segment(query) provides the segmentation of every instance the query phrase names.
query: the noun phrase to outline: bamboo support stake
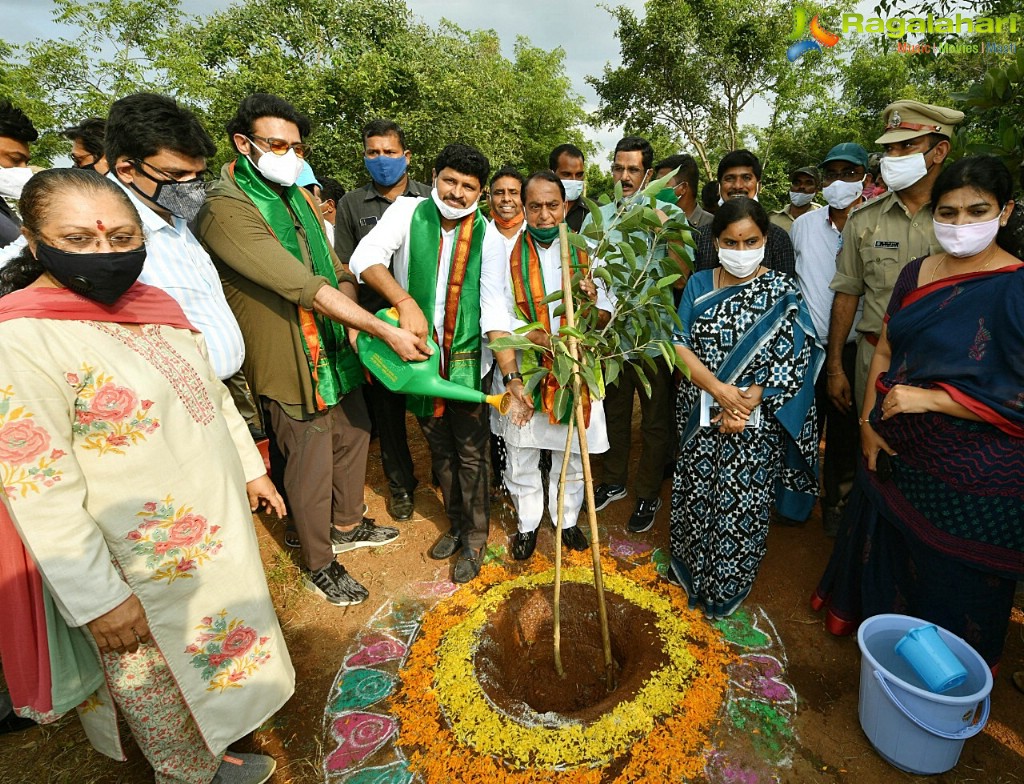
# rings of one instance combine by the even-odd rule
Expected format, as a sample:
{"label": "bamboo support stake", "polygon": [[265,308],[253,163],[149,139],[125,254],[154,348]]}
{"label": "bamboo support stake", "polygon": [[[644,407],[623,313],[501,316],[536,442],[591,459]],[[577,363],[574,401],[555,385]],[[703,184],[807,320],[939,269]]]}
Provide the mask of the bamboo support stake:
{"label": "bamboo support stake", "polygon": [[565,480],[569,462],[572,442],[574,422],[571,418],[568,424],[566,441],[561,469],[557,501],[557,516],[555,540],[555,564],[553,614],[554,657],[556,672],[560,678],[564,679],[565,675],[561,660],[560,639],[560,598],[561,578],[562,544],[561,536],[563,528]]}
{"label": "bamboo support stake", "polygon": [[[580,375],[578,369],[573,375],[574,416],[580,447],[583,470],[586,502],[591,538],[591,549],[602,639],[607,691],[612,692],[615,687],[615,676],[603,583],[603,574],[600,558],[600,546],[593,490],[593,483],[587,443],[585,418],[582,399]],[[567,226],[563,221],[559,226],[563,292],[563,301],[565,305],[565,324],[575,329],[575,314],[571,286],[570,255]],[[569,351],[575,362],[580,363],[580,351],[577,339],[571,336],[568,340]]]}

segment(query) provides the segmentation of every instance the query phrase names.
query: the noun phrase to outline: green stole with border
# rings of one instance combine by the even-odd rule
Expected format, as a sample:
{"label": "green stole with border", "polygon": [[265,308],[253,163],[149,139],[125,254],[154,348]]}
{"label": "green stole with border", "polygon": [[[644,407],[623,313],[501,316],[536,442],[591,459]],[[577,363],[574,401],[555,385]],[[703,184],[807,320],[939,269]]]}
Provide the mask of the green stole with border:
{"label": "green stole with border", "polygon": [[[304,231],[314,274],[325,277],[331,287],[338,288],[338,280],[323,227],[303,188],[295,185],[286,188],[280,195],[263,180],[246,157],[240,155],[231,166],[230,171],[237,185],[256,206],[274,236],[300,263],[304,263],[292,216],[297,218]],[[334,405],[344,396],[364,382],[365,376],[359,360],[348,341],[345,327],[334,320],[298,306],[299,325],[318,410],[323,410]]]}
{"label": "green stole with border", "polygon": [[[482,246],[486,225],[480,211],[476,211],[458,222],[446,288],[444,333],[437,342],[442,352],[440,371],[441,377],[463,386],[480,391],[482,387],[481,375],[480,284],[482,261]],[[428,324],[433,326],[438,272],[440,262],[442,225],[440,212],[429,197],[417,205],[412,216],[409,239],[408,292],[420,307]],[[421,396],[407,396],[407,409],[419,417],[443,415],[445,407],[444,399]]]}

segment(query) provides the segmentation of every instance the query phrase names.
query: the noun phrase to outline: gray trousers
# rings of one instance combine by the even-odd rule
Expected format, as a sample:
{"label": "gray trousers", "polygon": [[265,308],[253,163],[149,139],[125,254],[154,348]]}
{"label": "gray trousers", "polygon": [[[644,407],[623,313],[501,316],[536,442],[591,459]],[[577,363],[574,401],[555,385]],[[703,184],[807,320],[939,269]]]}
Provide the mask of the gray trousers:
{"label": "gray trousers", "polygon": [[355,390],[323,414],[307,421],[297,420],[288,416],[277,402],[265,399],[265,406],[279,447],[285,459],[284,482],[292,517],[301,543],[303,561],[308,569],[315,571],[329,564],[334,558],[330,538],[331,525],[350,525],[361,521],[370,431],[369,417],[361,390]]}

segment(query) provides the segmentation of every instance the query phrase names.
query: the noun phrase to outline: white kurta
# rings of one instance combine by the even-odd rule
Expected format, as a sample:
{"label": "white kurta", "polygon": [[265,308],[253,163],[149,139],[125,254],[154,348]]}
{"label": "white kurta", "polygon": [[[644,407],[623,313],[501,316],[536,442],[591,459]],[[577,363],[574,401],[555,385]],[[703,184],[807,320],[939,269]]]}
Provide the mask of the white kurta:
{"label": "white kurta", "polygon": [[[385,212],[373,229],[359,242],[349,261],[350,270],[362,284],[362,274],[371,266],[392,264],[393,276],[399,285],[408,290],[408,274],[410,263],[410,230],[413,214],[420,203],[428,200],[421,197],[399,197]],[[493,355],[486,345],[486,334],[492,331],[508,331],[507,311],[504,305],[503,290],[505,267],[495,265],[495,260],[484,255],[481,268],[480,291],[480,328],[484,338],[481,359],[481,377],[485,378],[492,367]],[[448,280],[456,230],[441,232],[440,259],[420,259],[419,263],[438,263],[437,279],[433,314],[429,314],[436,335],[443,335]]]}
{"label": "white kurta", "polygon": [[[492,417],[492,429],[495,434],[504,437],[507,446],[518,446],[562,451],[565,445],[566,425],[550,423],[548,415],[542,412],[537,412],[523,428],[512,425],[506,417]],[[511,331],[527,324],[516,316],[509,266],[509,253],[505,253],[502,235],[496,231],[487,235],[483,251],[485,263],[496,263],[495,259],[503,255],[505,271],[505,305]],[[537,246],[546,292],[553,292],[562,289],[560,250],[560,244],[557,238],[548,248]],[[587,429],[588,451],[594,455],[609,449],[602,401],[592,398],[590,423]],[[605,293],[604,287],[599,285],[597,307],[610,312],[613,308]],[[560,302],[548,303],[550,322],[554,331],[561,327],[561,317],[553,315]],[[500,394],[506,391],[500,377],[495,373],[493,392]],[[573,439],[572,452],[579,453],[578,439]],[[517,363],[521,368],[522,352],[517,352]]]}
{"label": "white kurta", "polygon": [[266,473],[263,462],[225,387],[213,373],[201,335],[165,326],[145,325],[141,337],[118,325],[98,322],[20,319],[0,324],[0,474],[21,535],[69,626],[81,626],[108,612],[134,593],[144,605],[155,643],[164,656],[210,750],[216,755],[278,711],[294,690],[294,673],[267,589],[244,484]]}
{"label": "white kurta", "polygon": [[[568,425],[551,423],[549,414],[536,410],[531,418],[522,428],[512,424],[507,417],[491,416],[492,432],[504,438],[507,454],[504,481],[516,507],[519,529],[523,532],[533,531],[539,526],[544,510],[544,492],[540,482],[539,459],[541,449],[550,450],[552,459],[548,491],[548,510],[552,521],[557,520],[558,483],[564,456]],[[582,461],[578,436],[574,434],[570,449],[570,458],[566,475],[562,527],[567,528],[576,525],[584,497]],[[510,254],[520,246],[516,243],[508,250],[504,237],[495,230],[485,238],[484,260],[503,255],[506,272],[505,299],[511,329],[517,329],[527,323],[517,317],[510,273]],[[550,293],[562,289],[560,242],[557,238],[548,248],[537,245],[538,257],[543,275],[545,291]],[[602,400],[591,399],[590,424],[587,428],[588,452],[594,455],[608,450],[606,425]],[[560,302],[548,303],[550,324],[555,331],[561,326],[561,317],[554,314]],[[603,286],[599,286],[597,306],[611,312],[611,305],[604,293]],[[496,372],[493,392],[504,393],[504,384]],[[522,352],[517,352],[517,363],[521,368]]]}

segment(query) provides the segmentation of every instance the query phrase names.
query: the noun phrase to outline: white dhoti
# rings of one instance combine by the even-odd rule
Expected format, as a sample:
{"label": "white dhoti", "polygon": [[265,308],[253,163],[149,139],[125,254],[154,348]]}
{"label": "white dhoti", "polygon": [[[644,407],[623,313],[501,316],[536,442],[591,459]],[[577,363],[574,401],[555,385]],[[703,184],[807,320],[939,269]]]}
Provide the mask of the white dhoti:
{"label": "white dhoti", "polygon": [[[512,424],[504,417],[492,421],[494,432],[504,438],[507,455],[503,478],[517,512],[520,532],[529,532],[538,529],[544,510],[544,493],[539,466],[541,450],[550,450],[552,461],[548,485],[548,510],[552,521],[557,521],[558,486],[564,455],[567,425],[550,423],[547,413],[537,411],[526,425],[520,428]],[[568,528],[576,525],[585,495],[583,470],[578,438],[574,432],[565,480],[564,512],[562,526]],[[608,450],[606,426],[602,401],[592,400],[590,423],[587,429],[588,452],[595,455]],[[501,387],[499,379],[494,387]]]}

